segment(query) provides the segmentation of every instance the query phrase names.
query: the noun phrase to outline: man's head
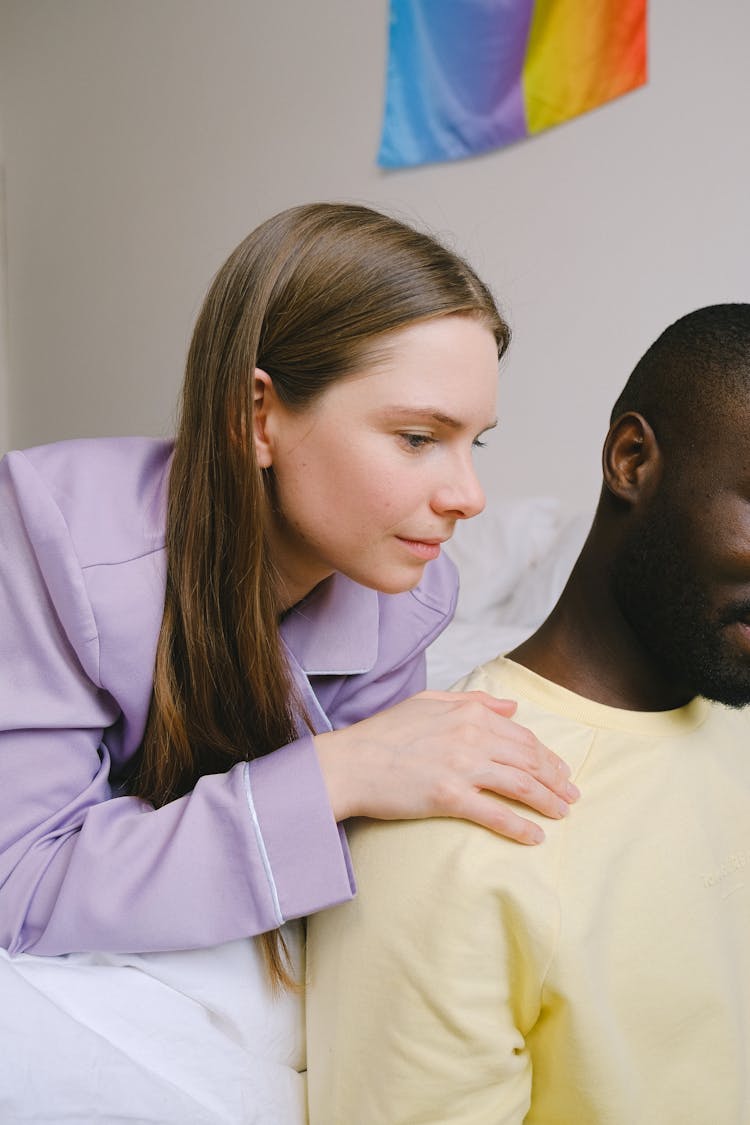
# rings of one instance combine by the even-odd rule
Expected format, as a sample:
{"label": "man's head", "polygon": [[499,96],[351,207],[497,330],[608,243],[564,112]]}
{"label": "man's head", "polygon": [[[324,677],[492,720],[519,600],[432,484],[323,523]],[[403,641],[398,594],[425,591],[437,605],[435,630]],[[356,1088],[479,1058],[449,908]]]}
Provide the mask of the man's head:
{"label": "man's head", "polygon": [[750,703],[750,304],[724,304],[697,310],[672,324],[642,357],[614,406],[603,458],[605,487],[600,511],[615,529],[611,576],[615,601],[639,642],[664,675],[688,692],[740,707]]}

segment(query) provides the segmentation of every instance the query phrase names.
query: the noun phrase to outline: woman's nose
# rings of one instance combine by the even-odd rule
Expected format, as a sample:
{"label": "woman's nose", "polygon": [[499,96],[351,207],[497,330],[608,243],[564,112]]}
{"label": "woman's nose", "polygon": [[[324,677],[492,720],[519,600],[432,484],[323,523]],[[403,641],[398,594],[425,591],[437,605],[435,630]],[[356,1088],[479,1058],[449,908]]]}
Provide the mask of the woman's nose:
{"label": "woman's nose", "polygon": [[473,464],[471,461],[455,468],[455,474],[450,481],[443,482],[433,495],[432,508],[441,515],[451,515],[456,519],[468,519],[478,514],[484,509],[486,501],[485,493],[474,468]]}

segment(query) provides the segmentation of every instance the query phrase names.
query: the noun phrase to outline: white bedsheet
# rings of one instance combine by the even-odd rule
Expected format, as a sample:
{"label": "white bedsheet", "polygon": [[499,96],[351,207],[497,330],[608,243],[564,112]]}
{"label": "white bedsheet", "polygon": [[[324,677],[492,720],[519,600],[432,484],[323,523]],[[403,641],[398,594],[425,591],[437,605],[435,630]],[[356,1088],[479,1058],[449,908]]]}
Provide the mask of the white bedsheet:
{"label": "white bedsheet", "polygon": [[[304,1015],[302,994],[272,994],[258,946],[250,938],[206,950],[140,955],[80,954],[51,958],[0,953],[0,1122],[4,1125],[33,1122],[37,1125],[134,1125],[304,1125],[306,1118]],[[303,980],[303,956],[300,923],[283,927],[298,973]]]}

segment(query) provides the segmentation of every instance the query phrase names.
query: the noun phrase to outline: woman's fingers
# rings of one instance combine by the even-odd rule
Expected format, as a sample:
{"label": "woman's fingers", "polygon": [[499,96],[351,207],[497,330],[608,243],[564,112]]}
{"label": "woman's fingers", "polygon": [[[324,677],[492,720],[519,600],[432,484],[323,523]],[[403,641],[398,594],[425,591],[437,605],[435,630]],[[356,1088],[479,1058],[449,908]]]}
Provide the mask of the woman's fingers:
{"label": "woman's fingers", "polygon": [[498,700],[481,692],[425,692],[345,729],[315,736],[314,740],[336,819],[365,815],[379,819],[409,819],[436,816],[449,816],[470,820],[523,843],[537,843],[545,836],[538,826],[520,815],[514,805],[524,805],[548,817],[561,818],[580,793],[569,780],[569,767],[530,731],[509,718],[515,711],[514,701]]}
{"label": "woman's fingers", "polygon": [[469,820],[500,835],[525,845],[533,845],[543,842],[545,835],[543,829],[537,824],[521,816],[507,803],[480,792],[475,792],[468,796],[461,815],[461,819]]}
{"label": "woman's fingers", "polygon": [[457,702],[479,702],[496,713],[508,717],[512,716],[517,709],[517,701],[494,697],[482,691],[459,692],[445,691],[447,692],[425,691],[418,697],[425,698],[430,698],[455,704]]}
{"label": "woman's fingers", "polygon": [[[469,755],[455,755],[442,763],[442,768],[436,769],[430,802],[438,814],[474,820],[473,810],[480,809],[492,822],[488,827],[496,823],[503,825],[506,819],[504,810],[512,811],[507,804],[501,804],[496,798],[504,798],[533,809],[550,818],[559,819],[569,814],[570,803],[522,768],[506,762],[476,761]],[[511,817],[510,822],[515,824],[515,818]]]}
{"label": "woman's fingers", "polygon": [[[549,791],[569,804],[579,798],[581,792],[570,780],[570,768],[561,758],[538,740],[532,732],[516,723],[508,720],[498,720],[495,725],[497,738],[502,741],[502,746],[492,759],[499,764],[514,767],[526,778],[534,779]],[[529,801],[522,792],[505,794],[516,797],[524,803],[545,812],[535,801]],[[495,791],[495,786],[487,786]]]}
{"label": "woman's fingers", "polygon": [[[530,776],[558,797],[569,803],[578,799],[580,792],[570,781],[570,769],[566,762],[546,746],[528,729],[510,719],[517,706],[514,701],[497,699],[483,692],[476,691],[463,693],[422,693],[465,708],[467,728],[463,734],[464,743],[471,744],[475,737],[475,728],[480,736],[486,720],[489,724],[489,731],[497,741],[496,750],[491,753],[491,759],[499,764],[512,766]],[[507,796],[514,796],[523,803],[551,815],[555,815],[542,808],[536,800],[527,800],[523,793],[506,793]],[[532,786],[532,794],[537,792]]]}
{"label": "woman's fingers", "polygon": [[480,789],[517,802],[554,819],[558,819],[567,815],[570,808],[570,802],[564,799],[529,773],[511,766],[493,764],[479,780],[478,785]]}

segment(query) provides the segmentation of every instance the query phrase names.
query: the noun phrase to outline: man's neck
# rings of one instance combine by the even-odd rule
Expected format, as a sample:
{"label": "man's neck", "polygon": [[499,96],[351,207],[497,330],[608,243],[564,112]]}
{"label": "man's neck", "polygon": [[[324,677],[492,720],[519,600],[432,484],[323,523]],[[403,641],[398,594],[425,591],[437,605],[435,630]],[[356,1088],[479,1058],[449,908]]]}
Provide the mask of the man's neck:
{"label": "man's neck", "polygon": [[508,654],[509,658],[551,681],[585,698],[613,707],[637,711],[663,711],[681,707],[690,701],[691,695],[667,679],[645,651],[621,614],[611,594],[606,573],[599,560],[594,564],[592,555],[585,547],[559,600],[547,619],[531,637]]}

